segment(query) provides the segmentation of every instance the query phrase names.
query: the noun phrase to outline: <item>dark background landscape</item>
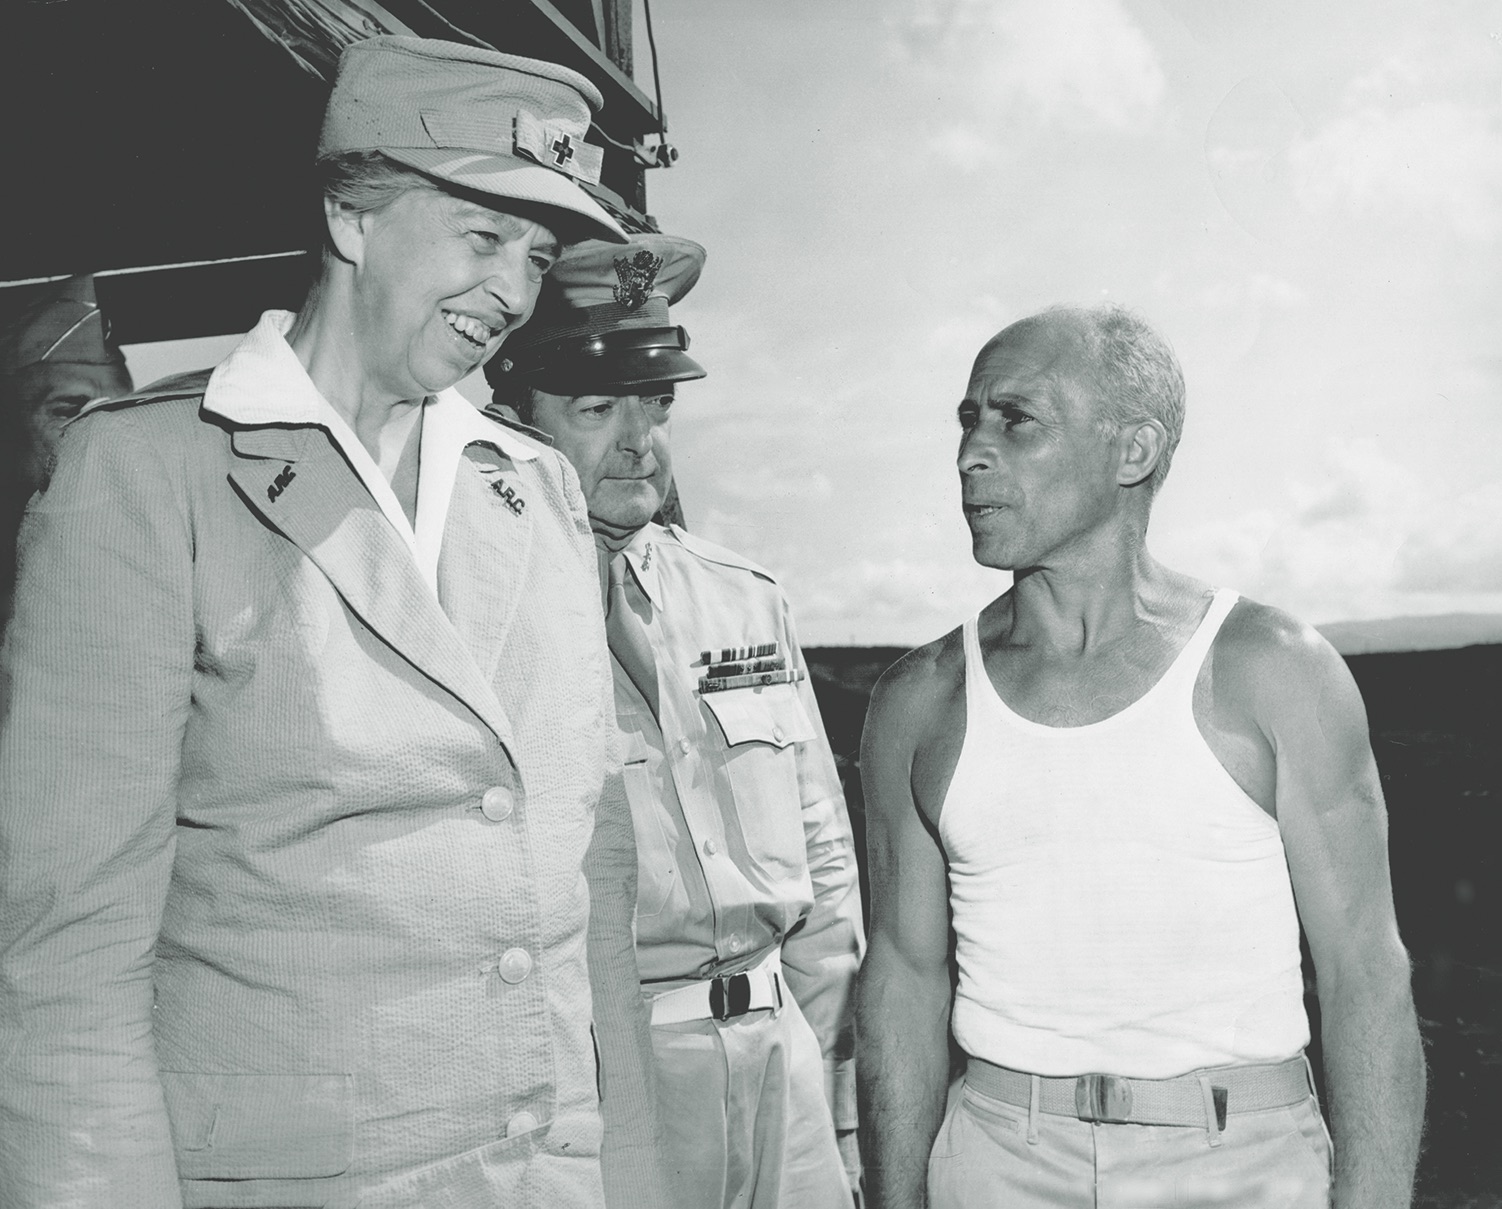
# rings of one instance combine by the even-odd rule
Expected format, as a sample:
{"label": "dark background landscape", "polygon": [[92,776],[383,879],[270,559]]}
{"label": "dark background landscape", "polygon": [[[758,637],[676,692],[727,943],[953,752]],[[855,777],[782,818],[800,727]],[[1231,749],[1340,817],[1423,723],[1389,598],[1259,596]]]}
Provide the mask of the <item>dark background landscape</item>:
{"label": "dark background landscape", "polygon": [[[1414,991],[1429,1059],[1429,1102],[1426,1147],[1420,1170],[1418,1205],[1431,1209],[1502,1209],[1502,931],[1498,927],[1499,874],[1497,814],[1502,798],[1502,644],[1447,650],[1347,656],[1365,700],[1390,818],[1390,848],[1398,919],[1414,961]],[[899,648],[810,648],[805,652],[832,746],[841,764],[858,839],[863,839],[857,760],[866,701],[879,674],[904,652]],[[1308,1000],[1317,1035],[1317,998]]]}

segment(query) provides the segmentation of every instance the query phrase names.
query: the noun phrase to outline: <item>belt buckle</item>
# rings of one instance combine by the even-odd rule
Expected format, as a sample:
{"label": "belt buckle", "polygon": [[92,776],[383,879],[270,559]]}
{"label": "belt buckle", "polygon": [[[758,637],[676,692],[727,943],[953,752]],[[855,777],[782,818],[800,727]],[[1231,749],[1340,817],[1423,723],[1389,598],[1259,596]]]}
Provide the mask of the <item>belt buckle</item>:
{"label": "belt buckle", "polygon": [[744,1014],[749,1010],[750,998],[750,981],[745,972],[728,976],[718,976],[710,980],[709,1004],[712,1017],[721,1022]]}
{"label": "belt buckle", "polygon": [[1131,1123],[1132,1098],[1130,1080],[1107,1074],[1091,1074],[1078,1077],[1075,1088],[1076,1116],[1083,1121],[1102,1123]]}

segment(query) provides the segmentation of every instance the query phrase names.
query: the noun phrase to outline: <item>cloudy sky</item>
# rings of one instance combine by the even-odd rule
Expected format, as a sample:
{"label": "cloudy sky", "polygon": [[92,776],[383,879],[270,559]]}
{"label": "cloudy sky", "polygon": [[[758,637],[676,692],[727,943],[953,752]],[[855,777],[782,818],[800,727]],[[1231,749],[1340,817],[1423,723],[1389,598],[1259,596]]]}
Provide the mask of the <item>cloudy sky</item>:
{"label": "cloudy sky", "polygon": [[1502,3],[1364,0],[862,0],[653,0],[663,91],[679,166],[649,175],[649,202],[665,229],[699,239],[711,253],[700,286],[678,309],[711,376],[682,390],[674,439],[689,525],[774,568],[792,593],[806,643],[916,643],[945,631],[1006,585],[1005,576],[972,566],[954,469],[955,409],[979,344],[1011,320],[1050,303],[1110,299],[1139,309],[1172,339],[1190,384],[1187,432],[1156,510],[1150,543],[1161,559],[1318,621],[1502,608]]}
{"label": "cloudy sky", "polygon": [[[699,288],[676,310],[711,376],[682,390],[673,440],[689,526],[764,563],[787,584],[806,644],[920,643],[948,629],[1006,586],[1006,576],[974,567],[958,503],[954,412],[978,346],[1007,322],[1052,303],[1112,300],[1140,309],[1176,346],[1190,387],[1187,431],[1155,513],[1150,545],[1162,560],[1317,621],[1502,608],[1502,2],[1368,0],[974,0],[653,0],[664,96],[679,165],[648,175],[650,207],[665,229],[703,242],[710,258]],[[648,50],[638,30],[638,78],[650,90]]]}

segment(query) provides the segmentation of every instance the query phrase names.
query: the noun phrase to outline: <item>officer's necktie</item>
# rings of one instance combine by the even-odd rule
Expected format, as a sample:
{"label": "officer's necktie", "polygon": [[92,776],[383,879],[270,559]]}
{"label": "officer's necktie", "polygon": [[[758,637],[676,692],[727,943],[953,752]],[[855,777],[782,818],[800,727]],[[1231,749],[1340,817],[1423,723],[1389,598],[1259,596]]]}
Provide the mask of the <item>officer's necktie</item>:
{"label": "officer's necktie", "polygon": [[644,627],[632,608],[629,598],[630,593],[640,591],[635,587],[624,553],[616,553],[609,562],[606,626],[610,650],[652,709],[654,716],[658,716],[657,670],[649,639]]}

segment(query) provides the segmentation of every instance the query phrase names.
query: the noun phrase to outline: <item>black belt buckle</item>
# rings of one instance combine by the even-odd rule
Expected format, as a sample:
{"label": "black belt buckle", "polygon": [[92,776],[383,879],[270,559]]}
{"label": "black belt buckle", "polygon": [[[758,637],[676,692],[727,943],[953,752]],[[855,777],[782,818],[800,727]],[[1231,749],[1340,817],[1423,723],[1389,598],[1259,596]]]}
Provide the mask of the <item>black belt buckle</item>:
{"label": "black belt buckle", "polygon": [[1112,1075],[1091,1074],[1078,1077],[1076,1082],[1075,1095],[1076,1116],[1083,1121],[1102,1123],[1131,1123],[1132,1092],[1129,1080]]}
{"label": "black belt buckle", "polygon": [[745,1014],[750,1009],[750,980],[744,972],[735,975],[715,977],[711,982],[709,993],[709,1006],[713,1018],[721,1022]]}

